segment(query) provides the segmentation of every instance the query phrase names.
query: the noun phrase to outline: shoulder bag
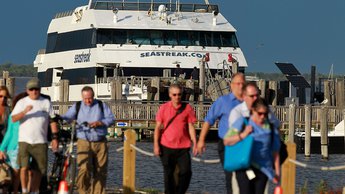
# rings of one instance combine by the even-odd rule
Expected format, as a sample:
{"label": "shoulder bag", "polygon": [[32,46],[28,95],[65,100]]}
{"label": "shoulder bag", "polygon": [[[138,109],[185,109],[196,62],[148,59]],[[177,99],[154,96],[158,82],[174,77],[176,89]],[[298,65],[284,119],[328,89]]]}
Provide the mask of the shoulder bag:
{"label": "shoulder bag", "polygon": [[[249,134],[247,137],[233,145],[225,146],[224,159],[224,170],[229,171],[233,171],[250,168],[251,163],[251,155],[253,144],[253,137]],[[240,132],[242,132],[248,124],[248,119],[250,118],[245,118],[244,121],[242,129]]]}

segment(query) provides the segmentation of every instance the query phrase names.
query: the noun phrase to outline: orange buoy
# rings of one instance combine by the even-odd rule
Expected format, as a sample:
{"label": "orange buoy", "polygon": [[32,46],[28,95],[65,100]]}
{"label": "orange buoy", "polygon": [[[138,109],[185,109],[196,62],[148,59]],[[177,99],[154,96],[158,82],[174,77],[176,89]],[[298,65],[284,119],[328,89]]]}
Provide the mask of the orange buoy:
{"label": "orange buoy", "polygon": [[283,192],[282,187],[279,185],[278,185],[275,187],[274,194],[282,194]]}
{"label": "orange buoy", "polygon": [[58,194],[68,194],[68,185],[67,181],[63,180],[61,181],[60,181],[58,190]]}

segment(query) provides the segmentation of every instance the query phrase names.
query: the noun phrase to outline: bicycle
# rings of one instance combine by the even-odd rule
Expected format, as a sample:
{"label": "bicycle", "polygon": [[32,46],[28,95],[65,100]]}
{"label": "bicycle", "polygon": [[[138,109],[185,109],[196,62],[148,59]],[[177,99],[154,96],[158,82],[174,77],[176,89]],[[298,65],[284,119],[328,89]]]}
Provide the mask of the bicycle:
{"label": "bicycle", "polygon": [[[59,151],[54,153],[55,156],[51,172],[48,176],[48,187],[51,193],[55,194],[58,193],[58,188],[61,181],[66,181],[68,186],[68,193],[73,194],[75,184],[76,172],[76,153],[74,153],[74,143],[76,127],[76,123],[74,120],[71,125],[71,131],[64,130],[60,130],[60,136],[59,141],[63,148]],[[63,125],[60,123],[61,127]]]}

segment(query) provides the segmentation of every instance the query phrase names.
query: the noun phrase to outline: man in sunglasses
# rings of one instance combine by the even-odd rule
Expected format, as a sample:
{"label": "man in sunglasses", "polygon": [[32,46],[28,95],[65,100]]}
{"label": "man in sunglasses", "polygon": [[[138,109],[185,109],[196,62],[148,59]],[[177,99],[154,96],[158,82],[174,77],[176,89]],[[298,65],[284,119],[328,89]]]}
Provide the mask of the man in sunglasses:
{"label": "man in sunglasses", "polygon": [[[18,140],[19,149],[18,154],[18,161],[20,168],[20,177],[23,193],[38,193],[39,191],[42,175],[46,175],[47,171],[48,145],[48,141],[47,137],[48,131],[48,125],[50,124],[52,132],[52,141],[51,143],[53,151],[58,149],[58,130],[56,122],[49,118],[54,114],[50,100],[41,96],[40,91],[40,81],[35,77],[27,82],[26,87],[27,96],[18,101],[13,110],[12,115],[12,121],[15,122],[20,121]],[[31,167],[38,172],[33,173],[31,191],[28,191],[28,187],[27,183],[28,177],[29,162]],[[30,163],[30,157],[32,160]]]}
{"label": "man in sunglasses", "polygon": [[[234,108],[231,112],[229,118],[229,125],[228,125],[231,129],[232,124],[241,117],[249,117],[250,115],[250,111],[254,102],[259,96],[259,90],[256,84],[251,82],[247,82],[243,87],[243,98],[244,102]],[[279,120],[270,109],[269,111],[268,118],[270,123],[271,123],[277,128],[281,127],[280,126],[280,122]]]}
{"label": "man in sunglasses", "polygon": [[[154,153],[156,156],[160,156],[164,171],[164,178],[165,194],[184,194],[188,189],[192,174],[191,167],[190,147],[192,146],[193,154],[196,155],[196,135],[194,125],[193,125],[196,121],[194,110],[189,104],[181,103],[182,88],[178,85],[174,84],[169,87],[169,96],[171,100],[165,104],[161,105],[156,115],[156,126],[154,132]],[[179,169],[178,182],[174,179],[174,172],[177,165]]]}
{"label": "man in sunglasses", "polygon": [[[198,152],[201,155],[205,150],[205,139],[208,132],[211,126],[219,119],[218,126],[218,134],[219,138],[218,145],[218,151],[219,157],[221,161],[222,167],[224,162],[224,149],[223,138],[229,128],[228,124],[228,120],[231,110],[242,102],[242,88],[245,83],[245,77],[243,73],[238,73],[233,75],[231,83],[230,82],[231,93],[220,97],[213,103],[208,112],[206,117],[205,117],[201,132],[199,138],[197,146]],[[233,194],[232,185],[232,172],[224,171],[225,175],[226,186],[227,194]]]}

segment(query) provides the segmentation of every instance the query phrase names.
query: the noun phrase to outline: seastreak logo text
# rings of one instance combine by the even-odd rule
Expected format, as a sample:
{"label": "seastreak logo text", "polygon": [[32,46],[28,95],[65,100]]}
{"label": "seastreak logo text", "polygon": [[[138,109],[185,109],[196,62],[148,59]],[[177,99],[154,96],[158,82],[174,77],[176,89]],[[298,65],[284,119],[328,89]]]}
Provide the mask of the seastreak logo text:
{"label": "seastreak logo text", "polygon": [[84,52],[81,54],[76,54],[74,58],[74,63],[77,63],[90,62],[90,58],[91,54],[90,52],[88,53],[84,53]]}
{"label": "seastreak logo text", "polygon": [[202,58],[203,56],[203,54],[199,53],[180,52],[160,52],[154,51],[156,52],[150,52],[140,53],[140,57],[148,57],[161,56],[165,57],[163,56],[184,57],[193,57]]}

